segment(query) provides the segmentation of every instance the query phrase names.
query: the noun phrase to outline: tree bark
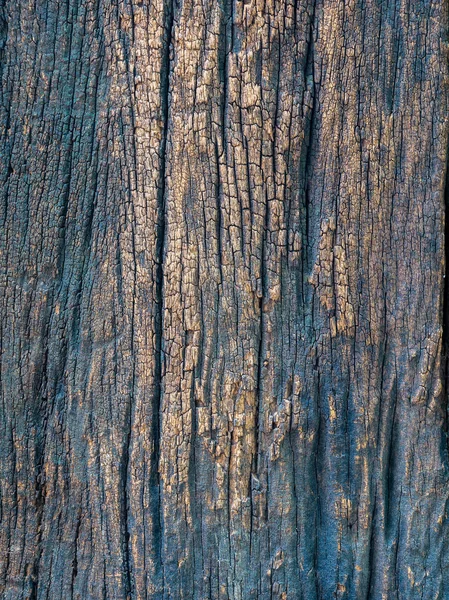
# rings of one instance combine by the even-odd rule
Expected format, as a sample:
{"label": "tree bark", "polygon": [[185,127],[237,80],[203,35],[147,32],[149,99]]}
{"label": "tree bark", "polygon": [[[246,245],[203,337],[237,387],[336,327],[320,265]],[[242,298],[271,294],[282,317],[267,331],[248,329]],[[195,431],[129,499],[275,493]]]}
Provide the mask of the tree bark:
{"label": "tree bark", "polygon": [[449,600],[449,491],[447,353],[449,342],[449,288],[446,283],[445,225],[448,148],[448,4],[438,0],[69,0],[0,0],[0,121],[1,233],[0,596],[5,600],[141,600],[332,600]]}

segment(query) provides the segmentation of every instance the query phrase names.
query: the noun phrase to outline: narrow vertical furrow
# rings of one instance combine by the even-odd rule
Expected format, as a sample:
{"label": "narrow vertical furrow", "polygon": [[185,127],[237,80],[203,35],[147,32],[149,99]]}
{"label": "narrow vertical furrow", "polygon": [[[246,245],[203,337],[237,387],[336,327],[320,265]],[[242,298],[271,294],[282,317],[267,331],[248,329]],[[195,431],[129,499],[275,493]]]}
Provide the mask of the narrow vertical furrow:
{"label": "narrow vertical furrow", "polygon": [[129,535],[129,558],[133,581],[132,597],[159,598],[164,584],[164,569],[162,551],[163,529],[159,472],[160,438],[160,409],[163,393],[163,321],[166,170],[167,139],[170,119],[169,109],[170,50],[174,7],[172,3],[163,1],[146,6],[132,2],[124,5],[120,21],[128,54],[125,73],[128,81],[131,101],[130,112],[132,131],[130,150],[134,159],[135,179],[130,179],[130,215],[132,223],[132,260],[135,266],[134,283],[135,297],[132,308],[132,354],[134,395],[129,425],[129,461],[127,471],[127,483],[129,491],[128,523]]}
{"label": "narrow vertical furrow", "polygon": [[303,111],[308,117],[305,122],[304,160],[301,166],[304,174],[303,179],[304,184],[303,219],[304,243],[303,254],[303,258],[305,274],[302,280],[306,280],[308,274],[312,267],[310,256],[310,244],[309,240],[310,230],[310,221],[312,209],[310,205],[310,186],[314,185],[310,174],[313,172],[312,165],[312,161],[314,141],[316,134],[316,119],[318,86],[319,84],[315,79],[315,67],[314,40],[316,25],[315,20],[316,2],[314,2],[311,18],[304,72],[304,90]]}
{"label": "narrow vertical furrow", "polygon": [[[158,559],[163,570],[162,543],[164,529],[161,506],[159,465],[160,453],[161,421],[161,413],[163,390],[163,356],[164,350],[163,346],[164,282],[164,272],[166,217],[166,210],[165,205],[166,197],[167,159],[167,142],[170,114],[169,110],[170,90],[170,75],[171,71],[170,54],[172,47],[172,34],[174,18],[174,3],[165,2],[164,27],[164,42],[165,46],[163,60],[161,64],[161,86],[160,90],[161,96],[162,115],[164,126],[161,147],[161,157],[160,178],[158,202],[157,243],[156,298],[158,309],[156,321],[155,370],[155,390],[153,414],[153,425],[152,429],[154,442],[154,447],[152,460],[154,467],[154,477],[158,492],[157,502],[158,524],[159,530],[157,536]],[[165,579],[164,574],[162,574],[163,582]]]}
{"label": "narrow vertical furrow", "polygon": [[443,274],[444,283],[442,293],[441,309],[442,313],[442,359],[441,363],[442,367],[442,377],[443,396],[446,400],[446,406],[444,410],[444,430],[446,438],[445,453],[449,453],[449,138],[448,140],[448,161],[446,165],[446,174],[444,192],[444,250],[445,248]]}
{"label": "narrow vertical furrow", "polygon": [[[133,193],[133,187],[137,185],[138,171],[138,160],[136,148],[136,97],[132,69],[132,51],[135,40],[133,6],[129,7],[130,30],[122,32],[119,28],[119,37],[121,44],[128,88],[130,129],[133,135],[131,142],[125,149],[125,155],[129,154],[129,170],[126,174],[129,209],[127,216],[131,223],[131,244],[132,265],[132,294],[130,322],[130,346],[132,363],[129,395],[124,417],[124,432],[123,447],[121,455],[120,475],[122,500],[121,519],[121,530],[123,554],[124,586],[126,597],[135,598],[135,585],[132,564],[131,536],[130,532],[131,520],[130,497],[130,452],[136,392],[136,361],[135,357],[137,352],[136,339],[136,303],[137,285],[136,227],[138,226],[135,209]],[[125,131],[123,120],[121,125]]]}

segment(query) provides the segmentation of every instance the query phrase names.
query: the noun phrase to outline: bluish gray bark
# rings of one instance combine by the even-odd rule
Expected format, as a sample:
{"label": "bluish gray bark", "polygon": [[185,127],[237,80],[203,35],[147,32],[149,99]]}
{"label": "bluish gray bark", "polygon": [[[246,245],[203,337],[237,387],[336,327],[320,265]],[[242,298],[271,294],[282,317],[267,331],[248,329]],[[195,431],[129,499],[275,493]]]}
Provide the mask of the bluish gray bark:
{"label": "bluish gray bark", "polygon": [[448,3],[440,1],[322,0],[248,1],[0,0],[1,353],[0,458],[0,596],[6,600],[111,599],[449,600],[447,349],[449,339],[445,248],[446,176],[448,153]]}

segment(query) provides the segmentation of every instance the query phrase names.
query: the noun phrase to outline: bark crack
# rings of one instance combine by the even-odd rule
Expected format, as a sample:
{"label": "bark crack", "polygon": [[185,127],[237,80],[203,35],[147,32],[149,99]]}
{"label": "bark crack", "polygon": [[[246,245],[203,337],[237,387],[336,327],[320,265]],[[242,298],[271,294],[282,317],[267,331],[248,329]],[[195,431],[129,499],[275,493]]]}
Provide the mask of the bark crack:
{"label": "bark crack", "polygon": [[152,477],[151,487],[158,490],[155,496],[157,506],[154,514],[158,514],[158,522],[154,528],[157,557],[164,578],[164,563],[162,553],[163,523],[160,473],[159,469],[161,428],[161,411],[163,392],[162,380],[163,376],[163,360],[164,284],[164,266],[166,227],[166,199],[167,153],[171,60],[170,55],[172,44],[174,21],[174,2],[165,4],[165,21],[166,25],[165,34],[166,38],[165,53],[162,61],[160,90],[162,117],[164,125],[161,147],[160,180],[159,184],[157,233],[156,237],[157,249],[156,294],[157,309],[155,319],[156,346],[155,351],[155,388],[153,410],[153,423],[152,432],[153,436]]}
{"label": "bark crack", "polygon": [[449,260],[449,158],[446,165],[445,185],[444,192],[444,260],[443,277],[442,310],[442,374],[443,402],[445,403],[444,418],[444,432],[446,439],[446,460],[449,452],[449,405],[448,401],[449,381],[449,278],[448,274]]}
{"label": "bark crack", "polygon": [[[310,17],[309,39],[308,40],[305,60],[304,65],[304,83],[303,114],[305,116],[304,131],[304,141],[302,153],[302,170],[304,179],[303,198],[303,203],[304,213],[303,222],[305,242],[303,245],[303,258],[306,274],[310,271],[313,263],[311,257],[311,239],[310,223],[312,216],[310,212],[311,201],[310,194],[310,182],[312,171],[312,154],[313,140],[316,121],[317,101],[317,86],[315,68],[315,58],[314,37],[315,25],[316,3],[314,2],[312,8],[312,13]],[[310,98],[311,106],[306,105],[305,100],[310,93]]]}

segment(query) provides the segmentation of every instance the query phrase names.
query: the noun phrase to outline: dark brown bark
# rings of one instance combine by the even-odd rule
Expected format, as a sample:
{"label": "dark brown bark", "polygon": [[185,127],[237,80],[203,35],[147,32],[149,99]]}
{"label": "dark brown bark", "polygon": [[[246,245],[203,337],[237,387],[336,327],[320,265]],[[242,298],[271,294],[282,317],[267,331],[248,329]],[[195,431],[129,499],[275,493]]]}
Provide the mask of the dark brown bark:
{"label": "dark brown bark", "polygon": [[111,599],[449,600],[448,448],[446,362],[448,339],[445,240],[445,187],[448,153],[448,5],[440,0],[197,1],[77,0],[0,1],[1,336],[0,495],[0,596],[6,600]]}

